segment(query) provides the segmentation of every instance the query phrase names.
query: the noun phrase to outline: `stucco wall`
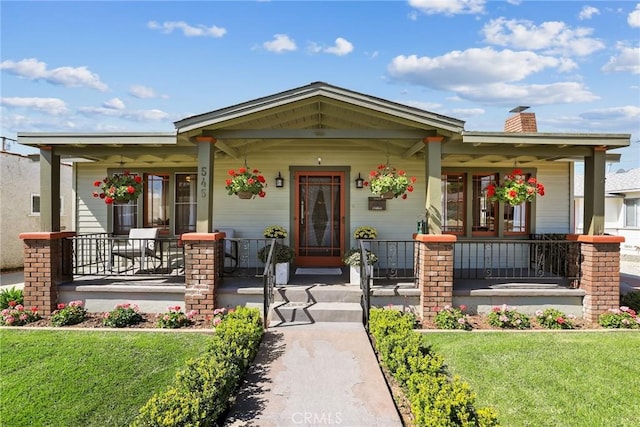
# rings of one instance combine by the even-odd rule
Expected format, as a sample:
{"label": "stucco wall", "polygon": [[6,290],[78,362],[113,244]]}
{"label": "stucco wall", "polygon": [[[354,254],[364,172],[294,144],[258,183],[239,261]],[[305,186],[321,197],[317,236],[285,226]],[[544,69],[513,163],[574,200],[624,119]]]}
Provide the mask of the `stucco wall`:
{"label": "stucco wall", "polygon": [[[0,269],[8,269],[22,267],[23,263],[23,243],[18,237],[21,232],[40,231],[40,215],[31,215],[31,194],[40,194],[40,166],[38,158],[33,159],[26,156],[12,153],[0,152]],[[72,190],[72,167],[62,163],[60,171],[62,206],[61,226],[63,230],[71,230],[73,201]]]}

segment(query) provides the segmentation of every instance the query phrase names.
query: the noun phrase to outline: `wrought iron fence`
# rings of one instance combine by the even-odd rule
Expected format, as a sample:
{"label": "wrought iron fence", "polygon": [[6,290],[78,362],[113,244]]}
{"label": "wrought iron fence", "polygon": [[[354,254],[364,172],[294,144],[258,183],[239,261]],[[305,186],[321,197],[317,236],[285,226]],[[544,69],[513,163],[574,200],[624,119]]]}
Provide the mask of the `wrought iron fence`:
{"label": "wrought iron fence", "polygon": [[375,280],[384,280],[382,279],[415,281],[418,276],[416,258],[416,252],[419,248],[415,241],[411,240],[404,241],[390,240],[361,240],[364,249],[372,252],[375,256],[375,262],[372,262],[372,270],[371,277]]}
{"label": "wrought iron fence", "polygon": [[485,240],[459,241],[454,244],[454,279],[523,279],[527,278],[550,279],[566,279],[570,281],[578,280],[580,276],[580,244],[574,241],[546,239],[524,240],[515,240],[501,239],[499,240]]}
{"label": "wrought iron fence", "polygon": [[262,277],[270,251],[270,248],[275,239],[265,238],[226,238],[224,241],[224,275],[235,277]]}
{"label": "wrought iron fence", "polygon": [[275,269],[275,239],[272,239],[267,252],[267,260],[266,258],[262,277],[263,277],[264,298],[263,307],[263,324],[266,329],[268,326],[269,320],[269,313],[270,307],[274,300]]}
{"label": "wrought iron fence", "polygon": [[125,236],[113,236],[106,233],[90,233],[76,235],[67,239],[71,244],[72,274],[81,276],[92,275],[115,276],[143,275],[166,276],[179,276],[184,274],[184,252],[178,238],[167,238],[147,239],[129,238]]}

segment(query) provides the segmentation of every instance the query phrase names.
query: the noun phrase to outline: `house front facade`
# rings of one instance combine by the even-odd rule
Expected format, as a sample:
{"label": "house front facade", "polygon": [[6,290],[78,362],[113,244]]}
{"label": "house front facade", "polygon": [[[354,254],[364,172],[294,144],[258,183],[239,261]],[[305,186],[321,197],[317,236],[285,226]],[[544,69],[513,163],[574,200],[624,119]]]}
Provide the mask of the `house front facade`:
{"label": "house front facade", "polygon": [[[216,230],[232,230],[236,238],[260,238],[265,227],[278,224],[290,232],[286,242],[295,250],[294,265],[316,267],[340,266],[343,254],[356,245],[352,232],[361,225],[376,227],[379,240],[412,240],[415,235],[450,236],[459,241],[482,239],[529,239],[532,235],[572,233],[574,223],[573,194],[573,161],[585,162],[584,235],[604,235],[604,176],[606,160],[616,157],[606,151],[629,145],[630,134],[566,134],[538,132],[534,114],[516,108],[501,132],[467,131],[460,120],[323,83],[315,83],[177,121],[174,133],[18,133],[19,143],[40,149],[42,182],[41,194],[49,194],[43,203],[41,232],[60,232],[60,220],[57,213],[59,163],[66,158],[81,158],[87,161],[73,163],[74,229],[75,234],[98,233],[126,234],[132,228],[159,228],[161,236],[178,238],[193,235],[214,234]],[[489,190],[515,169],[545,185],[544,195],[518,206],[492,201]],[[96,181],[125,170],[143,179],[142,195],[126,205],[109,204],[94,195]],[[415,179],[406,197],[383,199],[369,190],[370,173],[388,165]],[[265,179],[264,195],[244,200],[226,190],[230,172],[236,173],[241,168],[258,171]]]}

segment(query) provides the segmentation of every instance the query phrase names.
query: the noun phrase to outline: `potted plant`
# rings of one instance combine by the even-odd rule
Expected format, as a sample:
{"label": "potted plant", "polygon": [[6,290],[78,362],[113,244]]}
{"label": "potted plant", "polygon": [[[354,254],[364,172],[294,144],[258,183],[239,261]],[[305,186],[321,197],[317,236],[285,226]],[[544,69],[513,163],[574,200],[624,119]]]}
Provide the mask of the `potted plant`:
{"label": "potted plant", "polygon": [[405,170],[399,170],[387,164],[381,164],[374,170],[370,172],[369,181],[363,184],[370,187],[371,192],[383,199],[390,199],[398,197],[405,199],[407,198],[407,192],[412,192],[414,189],[413,184],[418,180],[414,177],[407,177]]}
{"label": "potted plant", "polygon": [[107,205],[116,202],[128,202],[132,200],[136,200],[142,192],[142,177],[132,174],[127,169],[120,173],[115,173],[106,177],[102,180],[96,180],[93,185],[101,190],[92,192],[94,197],[103,199]]}
{"label": "potted plant", "polygon": [[[360,248],[352,248],[346,252],[343,258],[343,263],[350,267],[350,284],[360,284],[361,254]],[[368,273],[370,277],[373,273],[373,266],[378,260],[377,255],[369,250],[365,250],[366,252],[368,268]]]}
{"label": "potted plant", "polygon": [[377,238],[377,232],[376,228],[369,226],[360,226],[355,229],[353,235],[354,239],[359,240],[369,240]]}
{"label": "potted plant", "polygon": [[[294,260],[295,253],[293,249],[287,245],[277,242],[275,244],[273,256],[275,258],[276,268],[276,285],[283,285],[288,283],[289,278],[290,262]],[[258,258],[264,263],[266,263],[271,245],[267,245],[258,251]]]}
{"label": "potted plant", "polygon": [[288,235],[288,234],[285,228],[281,226],[274,225],[266,227],[263,231],[263,236],[266,238],[285,239]]}
{"label": "potted plant", "polygon": [[230,177],[226,181],[225,189],[228,191],[228,195],[236,195],[241,199],[250,199],[256,196],[265,197],[266,194],[264,189],[267,185],[264,177],[258,169],[254,169],[251,171],[245,167],[241,167],[237,170],[229,170],[228,173]]}
{"label": "potted plant", "polygon": [[523,203],[533,201],[536,195],[544,196],[544,186],[534,177],[527,178],[520,169],[514,169],[510,174],[505,175],[502,185],[495,185],[491,184],[487,186],[487,196],[491,202],[498,201],[502,203],[508,203],[512,206],[517,206]]}

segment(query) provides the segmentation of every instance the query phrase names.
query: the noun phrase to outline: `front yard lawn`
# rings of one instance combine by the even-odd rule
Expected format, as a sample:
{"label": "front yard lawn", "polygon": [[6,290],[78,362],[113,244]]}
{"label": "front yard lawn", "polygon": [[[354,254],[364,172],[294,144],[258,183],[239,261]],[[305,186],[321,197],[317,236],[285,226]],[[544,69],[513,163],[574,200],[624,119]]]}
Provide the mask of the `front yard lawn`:
{"label": "front yard lawn", "polygon": [[432,344],[435,351],[443,355],[451,373],[459,375],[470,384],[478,396],[477,405],[496,407],[501,426],[561,426],[565,427],[600,426],[640,426],[639,392],[640,364],[640,333],[632,331],[580,332],[546,332],[526,333],[501,331],[476,333],[428,333],[428,342]]}
{"label": "front yard lawn", "polygon": [[154,393],[170,384],[177,370],[183,367],[186,360],[204,352],[211,335],[200,333],[123,332],[24,330],[13,330],[3,329],[0,334],[0,418],[2,425],[25,426],[126,426],[134,419],[140,409]]}

